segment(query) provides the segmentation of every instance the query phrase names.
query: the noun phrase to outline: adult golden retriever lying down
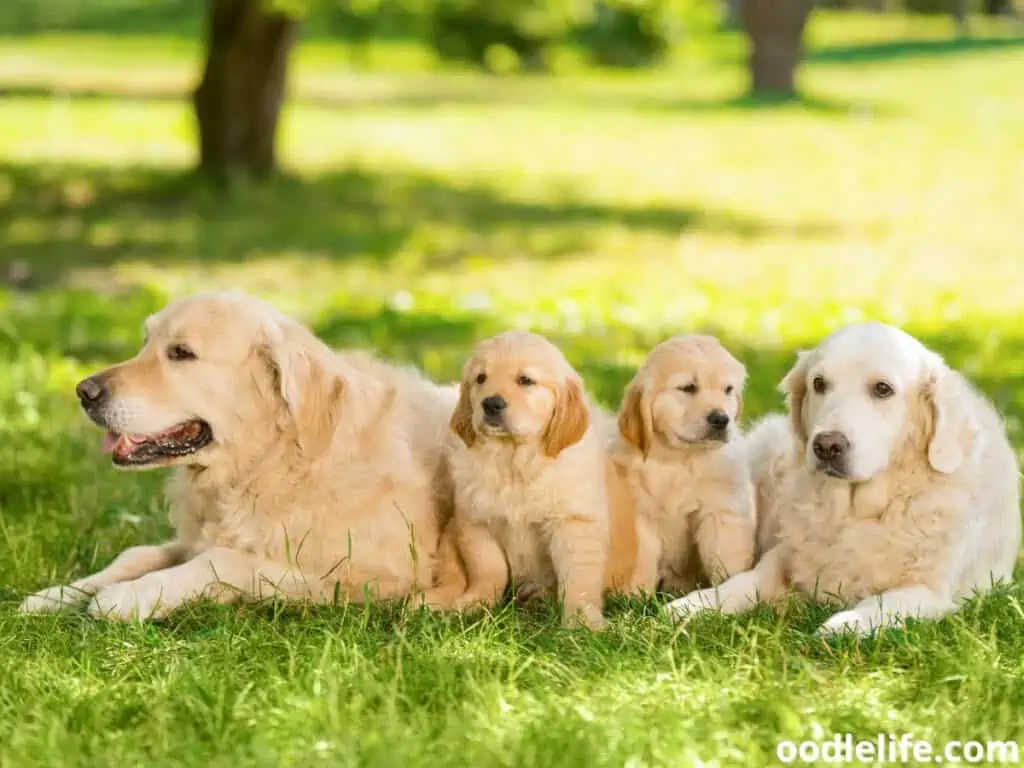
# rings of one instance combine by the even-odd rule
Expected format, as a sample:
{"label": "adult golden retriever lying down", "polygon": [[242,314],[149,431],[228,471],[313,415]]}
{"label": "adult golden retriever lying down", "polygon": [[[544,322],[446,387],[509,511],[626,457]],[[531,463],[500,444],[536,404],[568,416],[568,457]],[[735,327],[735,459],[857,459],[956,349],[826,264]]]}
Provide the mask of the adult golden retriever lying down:
{"label": "adult golden retriever lying down", "polygon": [[756,599],[772,600],[791,588],[846,608],[826,621],[822,631],[866,633],[909,617],[936,618],[954,610],[959,602],[1011,577],[1020,542],[1019,469],[998,414],[962,377],[912,337],[890,326],[873,323],[851,326],[830,336],[815,350],[803,354],[781,385],[788,396],[789,419],[769,418],[749,436],[752,468],[761,510],[759,544],[764,553],[754,569],[727,580],[717,588],[695,592],[668,606],[677,618],[712,607],[730,613],[746,610]]}
{"label": "adult golden retriever lying down", "polygon": [[193,598],[206,597],[225,602],[273,597],[319,601],[401,597],[431,584],[439,530],[450,510],[441,446],[458,391],[438,387],[411,370],[389,366],[363,353],[335,353],[304,327],[256,299],[234,294],[198,295],[172,304],[146,322],[146,342],[136,357],[80,382],[77,391],[87,415],[108,432],[103,446],[117,467],[140,469],[175,466],[168,490],[175,539],[162,545],[130,548],[103,570],[65,587],[52,587],[26,599],[23,611],[46,611],[87,604],[90,614],[125,619],[161,616]]}

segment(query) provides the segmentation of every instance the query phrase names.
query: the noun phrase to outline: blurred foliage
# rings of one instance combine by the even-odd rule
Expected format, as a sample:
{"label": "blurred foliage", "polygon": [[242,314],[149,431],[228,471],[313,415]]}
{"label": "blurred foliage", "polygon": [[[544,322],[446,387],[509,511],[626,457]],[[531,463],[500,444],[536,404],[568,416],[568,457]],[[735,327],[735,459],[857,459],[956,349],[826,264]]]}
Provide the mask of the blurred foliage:
{"label": "blurred foliage", "polygon": [[[341,39],[360,44],[375,39],[411,39],[427,41],[442,60],[467,62],[496,72],[547,69],[555,47],[571,46],[580,50],[584,59],[603,66],[634,67],[657,63],[687,33],[714,28],[722,12],[716,0],[266,0],[271,7],[302,19],[307,36]],[[175,34],[188,37],[201,34],[204,3],[199,0],[48,0],[5,0],[0,6],[0,33],[28,33],[52,30]]]}

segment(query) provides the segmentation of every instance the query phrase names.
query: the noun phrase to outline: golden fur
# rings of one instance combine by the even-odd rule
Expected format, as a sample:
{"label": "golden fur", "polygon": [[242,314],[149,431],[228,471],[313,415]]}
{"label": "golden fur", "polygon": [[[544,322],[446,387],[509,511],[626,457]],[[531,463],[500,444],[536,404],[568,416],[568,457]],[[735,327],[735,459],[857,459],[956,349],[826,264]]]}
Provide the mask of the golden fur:
{"label": "golden fur", "polygon": [[[628,479],[636,510],[639,548],[631,588],[653,593],[657,588],[684,593],[701,583],[718,583],[727,576],[748,569],[753,563],[755,531],[753,491],[736,424],[742,409],[742,390],[746,374],[743,366],[711,336],[695,335],[675,337],[656,346],[627,389],[619,415],[619,438],[612,448],[612,457]],[[724,428],[712,429],[709,415],[728,420]]]}
{"label": "golden fur", "polygon": [[[214,440],[191,455],[153,462],[146,466],[176,465],[167,490],[176,537],[164,545],[128,549],[107,568],[64,587],[54,587],[27,598],[22,610],[41,611],[88,604],[90,613],[124,619],[160,616],[189,600],[205,596],[224,602],[274,596],[322,601],[402,597],[431,583],[440,527],[450,513],[450,495],[441,447],[456,391],[436,386],[411,370],[389,366],[364,353],[334,353],[303,326],[257,300],[235,294],[199,295],[173,303],[146,322],[147,341],[137,356],[90,379],[108,389],[109,398],[89,412],[93,419],[120,436],[116,445],[126,446],[124,435],[161,435],[181,422],[200,419],[209,424]],[[174,360],[183,346],[195,359]]]}
{"label": "golden fur", "polygon": [[[445,568],[450,577],[425,596],[428,606],[460,609],[480,604],[493,605],[505,590],[510,580],[529,589],[557,589],[566,624],[602,628],[602,593],[609,553],[609,517],[606,490],[604,441],[580,379],[556,347],[539,335],[512,330],[481,343],[464,368],[460,399],[452,415],[451,466],[455,492],[455,518],[451,536],[465,569],[465,580],[456,567]],[[499,414],[488,417],[483,403],[499,397],[506,404]]]}
{"label": "golden fur", "polygon": [[[679,618],[710,607],[731,613],[748,609],[756,599],[773,600],[791,589],[845,608],[826,622],[822,631],[866,633],[883,626],[901,623],[906,617],[936,618],[951,612],[963,600],[1011,577],[1020,542],[1019,467],[996,410],[960,375],[909,335],[889,326],[871,323],[851,326],[832,335],[810,353],[803,353],[781,385],[788,398],[789,418],[770,417],[752,433],[749,448],[762,509],[759,545],[764,554],[753,570],[736,576],[714,589],[694,593],[668,606],[671,613]],[[838,457],[824,449],[823,437],[833,441],[838,434],[846,441]]]}

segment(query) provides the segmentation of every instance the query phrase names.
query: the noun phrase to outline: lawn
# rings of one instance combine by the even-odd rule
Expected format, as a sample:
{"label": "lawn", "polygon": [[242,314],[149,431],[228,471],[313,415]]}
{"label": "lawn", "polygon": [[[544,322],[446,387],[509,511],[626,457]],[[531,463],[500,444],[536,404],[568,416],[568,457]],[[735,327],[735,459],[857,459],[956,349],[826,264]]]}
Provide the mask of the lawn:
{"label": "lawn", "polygon": [[968,605],[958,616],[864,641],[825,642],[811,633],[828,612],[798,603],[737,618],[703,617],[682,628],[669,625],[654,604],[613,604],[610,631],[598,637],[560,630],[551,611],[500,612],[478,619],[440,618],[404,608],[193,607],[158,624],[121,626],[75,617],[25,618],[14,610],[25,592],[93,571],[125,547],[168,535],[157,474],[117,474],[99,453],[100,434],[79,415],[72,388],[79,376],[134,353],[142,319],[173,296],[211,286],[244,287],[302,318],[334,345],[370,346],[445,379],[455,375],[474,340],[509,326],[531,326],[558,341],[601,402],[613,407],[647,348],[671,333],[696,330],[715,332],[749,366],[748,418],[781,407],[775,387],[800,348],[846,322],[871,317],[903,325],[968,373],[1001,408],[1016,446],[1024,448],[1024,332],[1019,309],[1024,289],[1024,39],[979,22],[974,40],[951,42],[947,22],[820,14],[813,27],[802,102],[769,105],[744,99],[736,39],[649,74],[574,73],[498,80],[434,67],[424,53],[402,47],[391,67],[385,46],[360,70],[345,46],[319,37],[300,49],[281,149],[289,177],[222,196],[188,179],[192,127],[184,96],[200,54],[189,36],[102,36],[94,30],[0,38],[0,582],[0,766],[73,765],[773,765],[777,740],[908,732],[941,745],[946,739],[1024,739],[1024,590],[1015,586]]}

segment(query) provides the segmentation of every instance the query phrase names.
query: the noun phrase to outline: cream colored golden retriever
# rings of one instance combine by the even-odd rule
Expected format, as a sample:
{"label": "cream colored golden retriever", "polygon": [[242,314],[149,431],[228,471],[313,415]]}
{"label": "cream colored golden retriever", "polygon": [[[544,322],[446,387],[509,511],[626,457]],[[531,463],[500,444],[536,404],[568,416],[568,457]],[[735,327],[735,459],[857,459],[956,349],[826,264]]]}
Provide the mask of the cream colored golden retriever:
{"label": "cream colored golden retriever", "polygon": [[729,575],[748,570],[754,561],[755,517],[753,490],[737,427],[746,370],[715,338],[703,335],[677,336],[655,347],[627,389],[619,415],[619,437],[612,449],[612,457],[628,477],[637,514],[638,552],[632,587],[651,593],[658,587],[667,591],[686,592],[701,583],[717,584]]}
{"label": "cream colored golden retriever", "polygon": [[336,354],[304,327],[256,299],[233,294],[200,295],[175,302],[146,322],[146,341],[138,356],[81,382],[76,391],[89,418],[108,431],[104,445],[115,466],[134,469],[176,467],[168,488],[175,539],[162,545],[130,548],[103,570],[64,587],[52,587],[26,599],[23,611],[46,611],[85,605],[92,614],[122,619],[160,617],[189,600],[206,597],[225,602],[274,596],[319,601],[401,597],[432,582],[439,529],[450,510],[440,447],[457,392],[439,388],[412,371],[388,366],[363,353]]}
{"label": "cream colored golden retriever", "polygon": [[766,505],[760,546],[767,550],[753,570],[734,576],[716,588],[696,592],[669,605],[670,613],[679,618],[710,607],[730,613],[747,610],[755,600],[773,600],[791,589],[846,608],[826,621],[821,631],[866,633],[883,626],[899,624],[907,617],[937,618],[954,610],[959,602],[1011,577],[1020,544],[1019,468],[997,412],[967,381],[912,337],[893,327],[869,322],[835,332],[813,351],[803,354],[781,385],[788,396],[789,420],[769,418],[752,434],[750,447],[760,500]]}
{"label": "cream colored golden retriever", "polygon": [[452,415],[451,467],[455,490],[454,547],[464,564],[465,582],[456,567],[424,599],[432,607],[461,609],[481,604],[493,605],[500,597],[510,582],[544,590],[556,588],[566,624],[602,628],[602,594],[609,554],[609,516],[605,477],[605,440],[592,418],[595,412],[587,400],[580,378],[556,347],[541,336],[513,330],[481,343],[464,368],[460,399]]}

